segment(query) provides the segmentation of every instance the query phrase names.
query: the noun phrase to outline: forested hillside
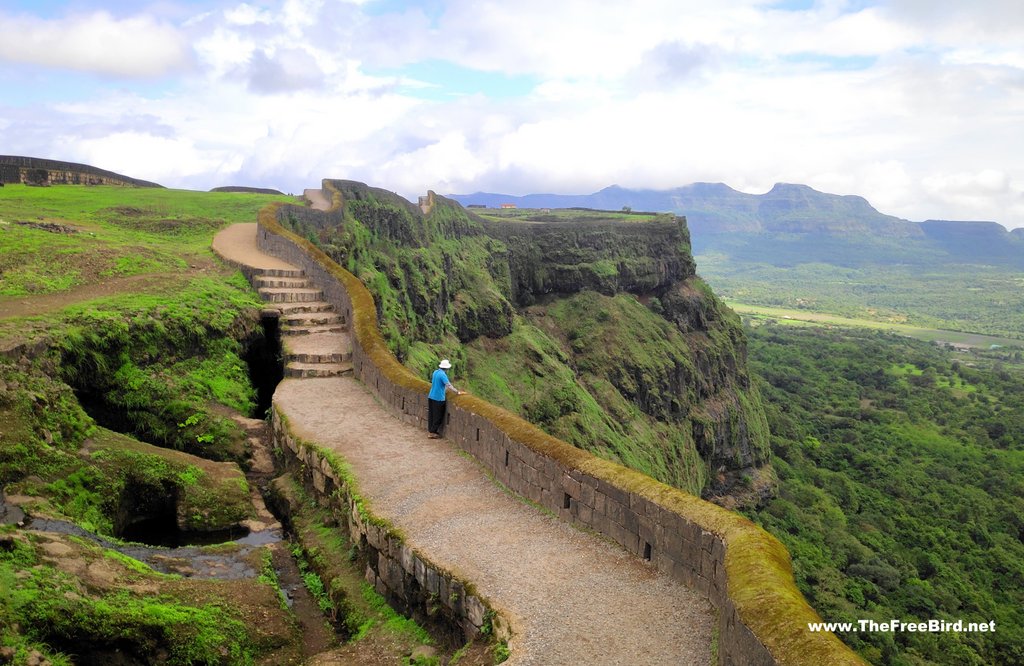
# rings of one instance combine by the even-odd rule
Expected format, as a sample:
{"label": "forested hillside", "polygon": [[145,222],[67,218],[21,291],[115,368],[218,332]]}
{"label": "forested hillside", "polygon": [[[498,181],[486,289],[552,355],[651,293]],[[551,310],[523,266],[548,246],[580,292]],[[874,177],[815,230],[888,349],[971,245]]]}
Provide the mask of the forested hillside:
{"label": "forested hillside", "polygon": [[749,331],[752,369],[760,377],[772,436],[773,464],[780,478],[780,496],[750,516],[783,541],[793,556],[797,583],[826,621],[959,619],[997,623],[994,634],[916,633],[854,633],[841,636],[875,664],[1024,664],[1024,370],[1020,350],[954,354],[928,343],[861,330],[799,329],[772,324]]}

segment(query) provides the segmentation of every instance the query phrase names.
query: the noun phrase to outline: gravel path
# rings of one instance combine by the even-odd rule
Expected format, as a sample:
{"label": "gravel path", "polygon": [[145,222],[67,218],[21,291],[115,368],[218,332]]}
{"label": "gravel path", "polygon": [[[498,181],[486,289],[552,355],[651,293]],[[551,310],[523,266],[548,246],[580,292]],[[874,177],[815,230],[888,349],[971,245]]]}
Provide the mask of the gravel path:
{"label": "gravel path", "polygon": [[[349,464],[372,513],[393,522],[407,537],[407,543],[437,564],[474,584],[481,595],[510,621],[513,631],[510,666],[583,665],[673,666],[709,665],[713,617],[710,604],[695,592],[670,579],[616,545],[564,523],[528,505],[496,486],[476,463],[443,440],[428,440],[425,432],[392,417],[357,380],[347,377],[286,379],[278,385],[273,402],[286,415],[296,435],[338,453]],[[237,261],[255,251],[255,228],[223,237],[218,252]],[[265,255],[248,257],[255,262],[278,261]]]}
{"label": "gravel path", "polygon": [[284,269],[294,269],[294,266],[260,251],[256,243],[257,223],[239,223],[227,227],[216,234],[212,243],[213,250],[222,257],[228,260],[263,270]]}
{"label": "gravel path", "polygon": [[350,464],[372,512],[393,522],[406,534],[411,545],[442,566],[473,582],[482,595],[508,616],[516,633],[511,645],[514,664],[621,664],[625,665],[710,664],[711,607],[694,592],[660,574],[624,550],[536,510],[499,489],[476,465],[443,440],[429,440],[421,430],[390,417],[356,379],[342,378],[286,380],[279,385],[273,401],[286,414],[297,435],[338,453]]}

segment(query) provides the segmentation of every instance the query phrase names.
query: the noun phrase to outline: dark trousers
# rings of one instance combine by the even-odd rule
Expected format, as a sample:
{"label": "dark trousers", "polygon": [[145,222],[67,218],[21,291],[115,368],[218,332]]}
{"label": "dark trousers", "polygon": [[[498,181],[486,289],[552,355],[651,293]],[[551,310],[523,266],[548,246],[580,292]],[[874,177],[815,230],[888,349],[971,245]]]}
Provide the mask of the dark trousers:
{"label": "dark trousers", "polygon": [[434,434],[438,434],[443,424],[446,412],[447,401],[438,401],[428,398],[428,431]]}

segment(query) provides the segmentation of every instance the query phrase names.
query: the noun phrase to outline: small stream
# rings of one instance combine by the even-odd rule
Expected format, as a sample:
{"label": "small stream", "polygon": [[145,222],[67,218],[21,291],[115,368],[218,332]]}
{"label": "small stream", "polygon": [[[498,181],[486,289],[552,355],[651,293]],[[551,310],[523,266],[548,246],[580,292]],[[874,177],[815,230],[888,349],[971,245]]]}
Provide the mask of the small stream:
{"label": "small stream", "polygon": [[150,545],[112,540],[95,534],[67,521],[49,519],[33,518],[28,520],[26,529],[60,533],[87,539],[103,547],[116,551],[145,563],[158,572],[202,579],[232,580],[257,577],[259,573],[253,566],[252,550],[281,541],[283,537],[280,528],[249,533],[232,540],[222,538],[206,543],[231,544],[235,546],[210,549],[194,543],[180,546]]}

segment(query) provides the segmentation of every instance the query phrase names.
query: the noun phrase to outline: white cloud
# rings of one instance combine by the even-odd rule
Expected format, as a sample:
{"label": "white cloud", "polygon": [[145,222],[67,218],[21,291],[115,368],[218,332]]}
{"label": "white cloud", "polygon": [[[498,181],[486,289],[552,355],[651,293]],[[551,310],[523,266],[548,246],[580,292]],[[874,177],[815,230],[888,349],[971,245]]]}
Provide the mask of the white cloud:
{"label": "white cloud", "polygon": [[243,3],[235,7],[224,10],[224,16],[228,23],[241,26],[250,26],[258,23],[263,24],[269,24],[273,22],[273,17],[272,13],[264,9],[254,7],[246,3]]}
{"label": "white cloud", "polygon": [[[910,218],[990,218],[1012,226],[1024,225],[1021,188],[1024,154],[1024,23],[1016,4],[939,2],[945,11],[931,10],[931,3],[898,0],[853,11],[845,0],[816,3],[810,11],[777,11],[756,1],[640,0],[633,3],[449,0],[439,13],[426,4],[387,14],[364,12],[360,3],[317,0],[253,0],[212,8],[212,1],[193,18],[175,14],[178,29],[154,18],[116,19],[96,13],[109,26],[136,27],[138,39],[180,45],[175,67],[192,59],[196,66],[160,94],[104,89],[65,104],[0,113],[21,152],[88,161],[177,187],[253,183],[296,192],[326,177],[363,179],[413,198],[424,191],[589,192],[613,183],[635,187],[672,187],[695,181],[722,181],[744,191],[766,192],[776,181],[803,182],[830,192],[865,195],[881,211]],[[421,71],[400,68],[433,59],[501,76],[525,75],[537,83],[526,95],[495,99],[479,93],[428,103],[410,83]],[[22,31],[80,30],[85,16],[48,21],[20,18]],[[81,44],[71,44],[62,57],[82,64],[97,56]],[[131,144],[157,157],[160,162],[132,157]],[[116,67],[157,71],[143,60]],[[445,80],[428,83],[443,98]],[[0,58],[11,47],[0,38]],[[114,39],[122,55],[131,49]]]}
{"label": "white cloud", "polygon": [[57,20],[45,20],[31,17],[0,14],[0,60],[124,77],[150,77],[161,76],[187,65],[188,53],[183,36],[173,27],[146,16],[117,19],[103,11],[85,15],[71,16]]}
{"label": "white cloud", "polygon": [[978,172],[937,173],[923,178],[922,183],[925,192],[932,198],[943,203],[948,211],[968,211],[972,213],[971,218],[977,218],[999,220],[1004,218],[1005,210],[1019,204],[1024,193],[1024,187],[1014,186],[1008,174],[996,169],[986,169]]}

